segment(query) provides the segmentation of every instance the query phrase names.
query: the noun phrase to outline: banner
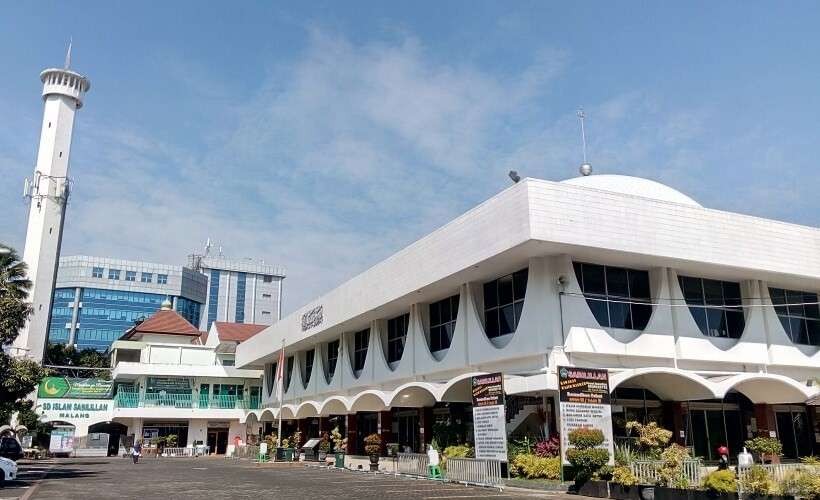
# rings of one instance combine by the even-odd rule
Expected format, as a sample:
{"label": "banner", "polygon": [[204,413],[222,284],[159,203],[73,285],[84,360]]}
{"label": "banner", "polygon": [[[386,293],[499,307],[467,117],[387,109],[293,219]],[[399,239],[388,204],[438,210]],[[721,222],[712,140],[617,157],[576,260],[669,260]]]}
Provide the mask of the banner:
{"label": "banner", "polygon": [[74,450],[74,427],[62,426],[55,426],[51,433],[49,445],[49,451],[52,453],[72,453]]}
{"label": "banner", "polygon": [[503,383],[503,374],[499,373],[471,377],[472,386],[473,421],[475,448],[475,458],[484,459],[492,459],[507,462],[507,445],[505,405]]}
{"label": "banner", "polygon": [[112,381],[94,378],[45,377],[38,386],[38,398],[56,398],[79,399],[105,399],[112,398],[112,393],[113,385]]}
{"label": "banner", "polygon": [[190,394],[191,390],[190,380],[188,378],[172,377],[148,377],[147,382],[147,392],[156,393],[164,391],[169,394]]}
{"label": "banner", "polygon": [[600,447],[605,449],[609,452],[610,464],[614,464],[614,450],[608,371],[604,369],[569,367],[558,366],[560,426],[562,459],[564,464],[568,464],[565,452],[569,446],[568,435],[571,431],[581,427],[587,427],[601,430],[604,435],[604,442]]}

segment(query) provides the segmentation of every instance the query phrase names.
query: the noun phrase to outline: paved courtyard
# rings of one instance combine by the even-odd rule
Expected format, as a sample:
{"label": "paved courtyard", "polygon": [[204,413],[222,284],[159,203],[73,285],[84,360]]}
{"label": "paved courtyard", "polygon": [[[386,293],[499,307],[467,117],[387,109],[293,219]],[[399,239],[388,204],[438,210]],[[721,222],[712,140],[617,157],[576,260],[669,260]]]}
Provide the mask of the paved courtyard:
{"label": "paved courtyard", "polygon": [[[129,459],[115,458],[53,460],[45,464],[22,465],[21,481],[0,489],[0,500],[20,498],[27,494],[26,499],[61,499],[70,500],[152,498],[257,499],[261,498],[314,499],[332,497],[350,499],[465,499],[490,497],[508,499],[533,498],[549,498],[558,499],[567,495],[515,489],[498,490],[384,475],[308,467],[300,464],[288,465],[257,465],[250,462],[220,458],[176,459],[145,459],[135,466]],[[40,481],[43,469],[47,469],[45,477]]]}

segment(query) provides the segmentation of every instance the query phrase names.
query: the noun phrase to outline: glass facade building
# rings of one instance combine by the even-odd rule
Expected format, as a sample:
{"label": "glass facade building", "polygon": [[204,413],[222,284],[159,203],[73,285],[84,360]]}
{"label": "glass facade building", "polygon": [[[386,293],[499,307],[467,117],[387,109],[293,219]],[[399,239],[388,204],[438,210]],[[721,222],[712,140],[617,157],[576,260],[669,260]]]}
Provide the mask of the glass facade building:
{"label": "glass facade building", "polygon": [[60,259],[48,331],[49,343],[74,344],[79,349],[92,348],[103,352],[139,320],[149,317],[159,309],[163,301],[170,300],[175,310],[193,325],[199,325],[207,291],[207,277],[186,267],[125,260],[82,256],[69,256]]}

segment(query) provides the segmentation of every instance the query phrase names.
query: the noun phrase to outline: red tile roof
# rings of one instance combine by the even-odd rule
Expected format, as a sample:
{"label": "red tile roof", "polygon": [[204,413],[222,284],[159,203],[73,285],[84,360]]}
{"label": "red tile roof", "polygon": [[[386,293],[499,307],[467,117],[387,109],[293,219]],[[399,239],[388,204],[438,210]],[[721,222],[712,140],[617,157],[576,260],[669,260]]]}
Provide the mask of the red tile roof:
{"label": "red tile roof", "polygon": [[138,334],[158,334],[177,335],[197,337],[202,333],[174,310],[160,310],[155,313],[148,319],[128,330],[120,339],[127,340]]}
{"label": "red tile roof", "polygon": [[268,325],[246,324],[241,323],[215,322],[216,329],[220,341],[233,341],[240,343],[250,338],[268,327]]}

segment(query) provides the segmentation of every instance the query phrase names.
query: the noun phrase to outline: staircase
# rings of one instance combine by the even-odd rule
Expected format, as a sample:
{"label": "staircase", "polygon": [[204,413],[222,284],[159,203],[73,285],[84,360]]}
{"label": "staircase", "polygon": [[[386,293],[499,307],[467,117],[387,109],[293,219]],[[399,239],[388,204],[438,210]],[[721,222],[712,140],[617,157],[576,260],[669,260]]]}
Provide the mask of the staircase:
{"label": "staircase", "polygon": [[530,415],[537,412],[539,408],[543,405],[542,399],[538,397],[516,396],[507,396],[505,402],[506,424],[506,429],[507,435],[511,435]]}

